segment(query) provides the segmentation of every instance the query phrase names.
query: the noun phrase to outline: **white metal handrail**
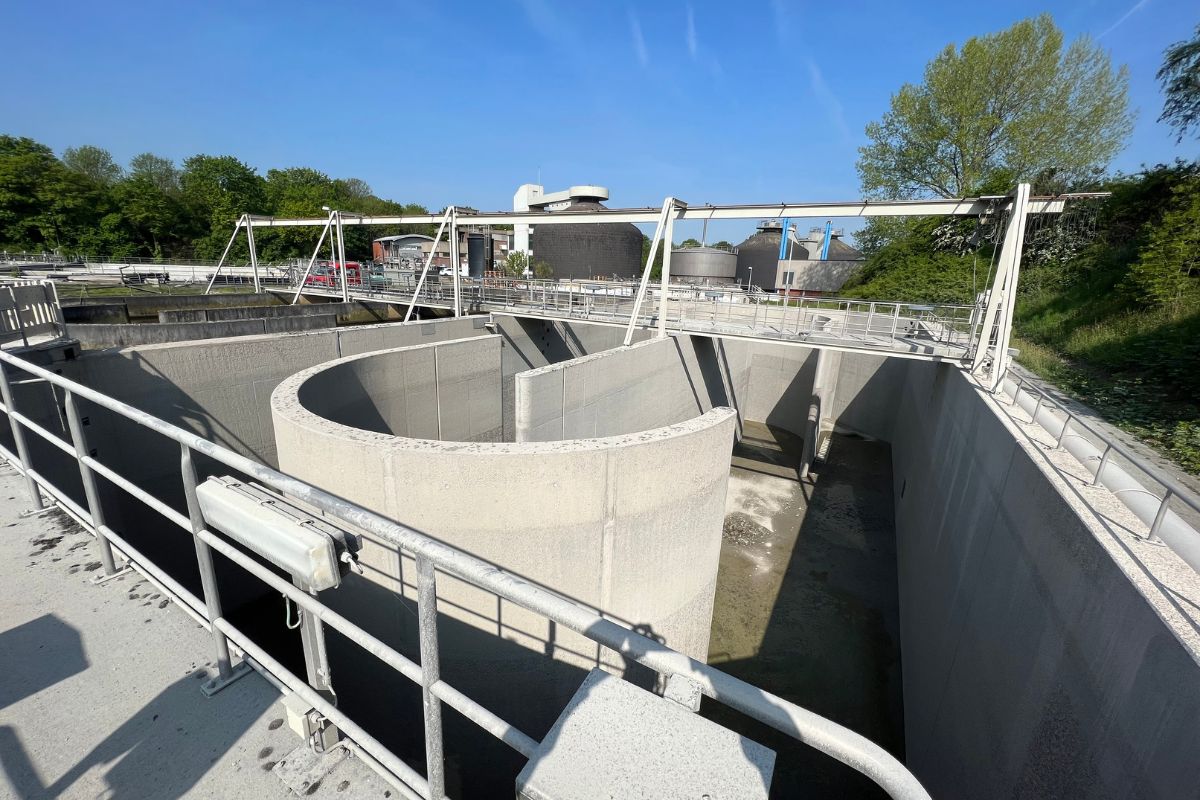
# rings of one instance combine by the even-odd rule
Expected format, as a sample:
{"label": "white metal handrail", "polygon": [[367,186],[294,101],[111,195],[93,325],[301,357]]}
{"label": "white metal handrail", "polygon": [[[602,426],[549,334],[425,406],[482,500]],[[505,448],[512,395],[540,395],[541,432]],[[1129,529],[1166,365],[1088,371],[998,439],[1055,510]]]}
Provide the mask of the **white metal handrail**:
{"label": "white metal handrail", "polygon": [[[1132,451],[1110,435],[1098,430],[1082,418],[1077,413],[1018,373],[1014,372],[1008,376],[1014,385],[1011,406],[1017,405],[1022,390],[1037,399],[1029,421],[1040,425],[1038,417],[1043,405],[1048,404],[1065,415],[1061,429],[1055,437],[1055,448],[1061,448],[1068,436],[1077,435],[1080,428],[1098,439],[1102,447],[1100,459],[1091,482],[1093,486],[1101,484],[1113,452],[1124,458],[1126,462],[1160,486],[1162,490],[1161,496],[1154,495],[1158,508],[1149,527],[1147,539],[1156,540],[1167,517],[1172,499],[1178,499],[1200,517],[1200,500],[1194,492],[1184,486],[1166,472]],[[1177,551],[1179,555],[1190,562],[1192,558],[1190,554]]]}
{"label": "white metal handrail", "polygon": [[[120,401],[12,355],[0,351],[0,391],[17,452],[0,449],[0,454],[24,474],[33,502],[40,507],[42,489],[99,539],[105,572],[114,572],[113,544],[207,624],[215,638],[219,680],[232,678],[230,641],[336,725],[411,790],[409,794],[430,800],[444,796],[440,703],[446,703],[525,756],[532,756],[537,742],[439,678],[436,626],[436,571],[447,573],[547,618],[669,678],[677,674],[694,682],[707,696],[827,754],[871,778],[894,798],[928,800],[928,795],[912,774],[883,748],[851,730],[651,640],[565,598],[404,525],[246,457]],[[195,452],[201,454],[416,556],[421,662],[419,666],[311,596],[257,563],[208,529],[196,496]],[[421,776],[305,682],[285,668],[223,616],[211,555],[215,551],[284,595],[422,688],[425,714],[426,776]],[[180,470],[188,508],[186,517],[90,456],[77,400],[84,399],[180,444]],[[193,595],[106,524],[95,480],[96,472],[193,535],[204,589],[202,599]],[[66,441],[17,410],[8,375],[10,366],[62,390],[72,442]],[[80,506],[33,467],[25,438],[26,429],[77,460],[88,506]]]}

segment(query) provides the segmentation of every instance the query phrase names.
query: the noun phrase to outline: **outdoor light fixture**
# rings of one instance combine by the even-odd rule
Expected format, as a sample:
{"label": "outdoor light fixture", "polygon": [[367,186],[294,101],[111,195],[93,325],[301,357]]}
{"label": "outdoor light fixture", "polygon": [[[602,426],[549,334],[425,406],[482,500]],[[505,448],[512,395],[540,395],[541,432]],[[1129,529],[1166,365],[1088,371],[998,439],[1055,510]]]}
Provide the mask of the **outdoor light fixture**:
{"label": "outdoor light fixture", "polygon": [[297,585],[314,592],[337,587],[340,583],[343,570],[352,566],[355,538],[258,487],[227,476],[210,478],[197,488],[197,495],[206,523],[218,529],[232,540],[249,549],[290,574]]}

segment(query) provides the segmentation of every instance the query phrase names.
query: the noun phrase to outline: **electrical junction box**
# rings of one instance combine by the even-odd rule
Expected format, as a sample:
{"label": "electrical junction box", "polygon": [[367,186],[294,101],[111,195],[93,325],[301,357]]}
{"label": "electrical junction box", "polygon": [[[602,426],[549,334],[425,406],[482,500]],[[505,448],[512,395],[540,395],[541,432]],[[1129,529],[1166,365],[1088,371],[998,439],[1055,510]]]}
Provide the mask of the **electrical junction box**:
{"label": "electrical junction box", "polygon": [[593,668],[516,780],[517,800],[767,800],[775,763],[774,751],[697,715],[678,703],[663,698],[598,669]]}

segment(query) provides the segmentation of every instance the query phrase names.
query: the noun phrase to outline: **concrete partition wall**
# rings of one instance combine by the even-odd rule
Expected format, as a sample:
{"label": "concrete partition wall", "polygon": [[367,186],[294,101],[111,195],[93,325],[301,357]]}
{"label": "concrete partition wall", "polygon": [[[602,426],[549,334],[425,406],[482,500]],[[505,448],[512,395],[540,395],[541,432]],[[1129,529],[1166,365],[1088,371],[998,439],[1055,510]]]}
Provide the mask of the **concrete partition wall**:
{"label": "concrete partition wall", "polygon": [[718,406],[740,408],[740,398],[746,394],[747,373],[744,358],[729,359],[723,342],[703,337],[675,336],[645,341],[517,374],[515,396],[517,441],[552,441],[610,436],[631,433],[686,421]]}
{"label": "concrete partition wall", "polygon": [[935,797],[1195,797],[1200,783],[1200,680],[1196,625],[1176,593],[1197,579],[1188,569],[1157,577],[1133,556],[1139,546],[1122,530],[1110,530],[1080,502],[1073,487],[1049,467],[1038,447],[1030,443],[962,371],[952,366],[910,363],[897,410],[893,441],[907,763]]}
{"label": "concrete partition wall", "polygon": [[[366,506],[591,607],[701,660],[706,658],[720,547],[729,454],[736,418],[732,409],[718,408],[679,424],[623,436],[554,443],[480,443],[408,438],[347,426],[314,412],[304,402],[306,384],[328,368],[320,366],[295,375],[276,389],[272,403],[281,469]],[[529,725],[531,734],[547,727],[588,669],[599,664],[620,673],[628,667],[620,657],[603,653],[589,640],[444,575],[438,578],[444,677],[489,706]],[[414,650],[416,631],[410,604],[395,601],[415,597],[413,564],[392,547],[367,536],[361,556],[368,575],[328,594],[344,613],[405,652]]]}
{"label": "concrete partition wall", "polygon": [[411,438],[450,441],[499,441],[502,433],[500,400],[501,360],[501,338],[493,335],[391,349],[344,358],[325,365],[298,388],[299,404],[322,418],[353,428]]}

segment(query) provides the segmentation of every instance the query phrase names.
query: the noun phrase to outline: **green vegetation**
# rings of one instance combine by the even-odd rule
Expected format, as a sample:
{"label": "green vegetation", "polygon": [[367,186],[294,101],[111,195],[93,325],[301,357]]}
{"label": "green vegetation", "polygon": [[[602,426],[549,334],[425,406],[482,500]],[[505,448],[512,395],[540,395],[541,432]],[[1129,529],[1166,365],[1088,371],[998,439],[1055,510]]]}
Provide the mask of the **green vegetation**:
{"label": "green vegetation", "polygon": [[525,277],[526,270],[530,270],[536,279],[548,279],[553,277],[553,269],[546,261],[534,259],[531,263],[527,254],[520,251],[510,251],[504,263],[504,271],[507,276],[515,278]]}
{"label": "green vegetation", "polygon": [[[1122,145],[1129,126],[1123,67],[1114,71],[1104,54],[1084,39],[1062,50],[1062,36],[1045,15],[945,51],[929,64],[923,85],[902,87],[882,121],[867,127],[871,144],[863,149],[858,168],[867,194],[901,196],[932,191],[943,196],[1004,194],[1016,180],[1030,181],[1037,193],[1096,190],[1113,192],[1107,201],[1075,201],[1061,217],[1032,219],[1027,230],[1014,332],[1021,363],[1092,406],[1112,422],[1137,435],[1194,474],[1200,474],[1200,162],[1159,165],[1136,174],[1101,178],[1108,160]],[[930,218],[871,224],[858,239],[868,261],[844,291],[848,296],[970,303],[986,288],[1004,219],[982,221]],[[1200,27],[1194,40],[1173,45],[1159,74],[1167,99],[1162,118],[1184,135],[1200,123]]]}
{"label": "green vegetation", "polygon": [[[59,160],[49,148],[31,139],[0,135],[0,249],[107,257],[193,258],[216,259],[225,247],[237,218],[244,212],[282,216],[325,216],[322,205],[365,214],[428,214],[424,206],[398,203],[376,197],[360,179],[333,179],[313,169],[298,167],[268,171],[265,177],[232,156],[197,155],[185,160],[180,169],[170,160],[148,153],[137,155],[124,170],[106,150],[88,145],[67,149]],[[260,230],[257,241],[261,259],[269,261],[310,255],[317,235],[312,229]],[[370,258],[370,241],[380,235],[409,232],[432,233],[426,226],[391,226],[372,228],[353,226],[345,228],[347,256],[358,259]],[[245,243],[239,239],[232,257],[245,257]]]}

